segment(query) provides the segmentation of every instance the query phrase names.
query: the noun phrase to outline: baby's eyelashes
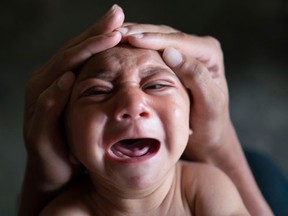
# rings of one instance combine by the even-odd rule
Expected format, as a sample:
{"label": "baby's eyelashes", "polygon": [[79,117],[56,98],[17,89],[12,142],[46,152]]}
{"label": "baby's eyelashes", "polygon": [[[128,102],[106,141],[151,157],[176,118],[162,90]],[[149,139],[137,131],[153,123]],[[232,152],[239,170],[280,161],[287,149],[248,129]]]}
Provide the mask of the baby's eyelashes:
{"label": "baby's eyelashes", "polygon": [[82,97],[95,96],[101,96],[106,95],[110,93],[111,93],[112,89],[111,88],[103,87],[92,87],[84,91],[81,95]]}
{"label": "baby's eyelashes", "polygon": [[150,83],[144,86],[143,89],[144,90],[148,90],[149,92],[149,90],[153,91],[153,90],[157,91],[166,89],[167,88],[172,87],[172,84],[167,82],[168,81],[160,81],[156,82]]}

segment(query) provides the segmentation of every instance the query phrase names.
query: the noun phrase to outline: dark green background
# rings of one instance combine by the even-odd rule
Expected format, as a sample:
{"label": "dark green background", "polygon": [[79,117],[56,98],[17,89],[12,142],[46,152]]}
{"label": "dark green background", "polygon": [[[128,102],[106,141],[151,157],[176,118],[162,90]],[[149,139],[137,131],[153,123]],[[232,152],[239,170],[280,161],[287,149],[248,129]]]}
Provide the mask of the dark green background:
{"label": "dark green background", "polygon": [[46,0],[29,0],[23,1],[5,0],[1,2],[0,12],[1,34],[0,63],[1,67],[0,78],[0,95],[1,99],[0,114],[0,214],[6,216],[15,215],[16,204],[25,165],[25,153],[22,137],[22,125],[23,93],[26,79],[29,74],[44,63],[66,40],[79,33],[90,25],[106,11],[112,4],[116,2],[124,8],[127,21],[162,24],[170,25],[185,32],[201,35],[212,35],[220,40],[225,56],[226,71],[230,90],[231,114],[243,146],[265,154],[272,158],[288,176],[288,140],[287,136],[288,120],[287,110],[288,106],[288,67],[287,63],[288,35],[288,1],[284,0],[179,0],[175,1],[137,0],[126,1],[88,0],[76,1],[60,0],[56,1]]}

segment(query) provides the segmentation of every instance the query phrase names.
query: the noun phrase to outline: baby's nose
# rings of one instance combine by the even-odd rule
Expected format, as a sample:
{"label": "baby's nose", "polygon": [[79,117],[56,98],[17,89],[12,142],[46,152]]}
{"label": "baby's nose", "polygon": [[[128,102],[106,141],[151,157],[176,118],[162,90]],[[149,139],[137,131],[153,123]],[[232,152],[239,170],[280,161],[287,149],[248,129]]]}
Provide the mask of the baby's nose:
{"label": "baby's nose", "polygon": [[115,114],[117,121],[130,120],[135,120],[141,118],[149,118],[150,116],[150,109],[148,105],[147,97],[146,97],[144,92],[141,91],[141,89],[131,89],[123,91],[123,94],[119,94],[121,95],[117,103],[117,107],[115,113]]}

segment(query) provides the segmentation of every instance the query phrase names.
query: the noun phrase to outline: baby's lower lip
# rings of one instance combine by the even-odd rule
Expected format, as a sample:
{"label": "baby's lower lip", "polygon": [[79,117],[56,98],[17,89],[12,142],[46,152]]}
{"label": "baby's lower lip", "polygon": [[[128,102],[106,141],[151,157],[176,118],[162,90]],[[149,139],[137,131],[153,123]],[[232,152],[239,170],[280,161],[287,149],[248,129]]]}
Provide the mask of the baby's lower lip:
{"label": "baby's lower lip", "polygon": [[155,139],[146,138],[142,139],[129,139],[120,141],[111,146],[110,150],[109,148],[108,154],[112,159],[120,162],[129,163],[141,162],[150,158],[154,156],[158,151],[160,146],[160,142],[159,141]]}

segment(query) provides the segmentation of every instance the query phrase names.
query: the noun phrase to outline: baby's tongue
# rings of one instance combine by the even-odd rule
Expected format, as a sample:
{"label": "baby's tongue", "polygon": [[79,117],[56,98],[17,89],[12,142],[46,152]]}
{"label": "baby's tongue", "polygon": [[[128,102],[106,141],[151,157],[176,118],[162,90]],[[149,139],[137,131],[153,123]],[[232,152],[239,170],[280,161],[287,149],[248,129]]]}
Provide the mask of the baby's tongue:
{"label": "baby's tongue", "polygon": [[152,141],[148,139],[132,139],[130,140],[124,140],[117,143],[112,146],[112,150],[114,153],[116,155],[120,157],[139,157],[143,156],[148,153],[150,148],[152,148]]}

